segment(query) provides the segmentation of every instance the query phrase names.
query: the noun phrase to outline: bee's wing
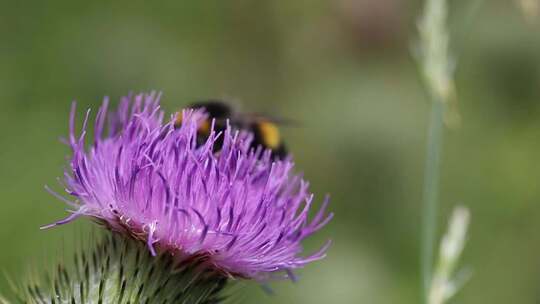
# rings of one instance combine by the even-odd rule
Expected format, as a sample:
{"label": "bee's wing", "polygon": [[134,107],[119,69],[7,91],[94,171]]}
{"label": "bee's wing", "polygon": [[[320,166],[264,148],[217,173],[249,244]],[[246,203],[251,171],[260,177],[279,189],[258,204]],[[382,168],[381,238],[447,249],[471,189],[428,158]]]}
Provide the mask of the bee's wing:
{"label": "bee's wing", "polygon": [[271,122],[277,125],[291,127],[299,127],[303,125],[300,121],[288,118],[271,115],[264,114],[260,113],[248,113],[246,114],[245,115],[247,120],[254,121],[262,120],[266,120]]}

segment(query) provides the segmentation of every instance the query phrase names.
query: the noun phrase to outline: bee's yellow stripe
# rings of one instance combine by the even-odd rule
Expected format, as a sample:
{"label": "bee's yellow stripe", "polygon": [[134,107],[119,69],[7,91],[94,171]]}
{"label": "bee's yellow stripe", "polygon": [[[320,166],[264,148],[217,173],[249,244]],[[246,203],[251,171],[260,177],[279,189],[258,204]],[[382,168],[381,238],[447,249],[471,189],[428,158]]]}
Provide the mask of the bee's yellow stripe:
{"label": "bee's yellow stripe", "polygon": [[182,124],[183,118],[183,114],[182,112],[178,112],[177,111],[175,120],[174,124],[175,128],[180,128]]}
{"label": "bee's yellow stripe", "polygon": [[211,130],[211,125],[210,120],[206,119],[205,119],[198,128],[198,132],[199,132],[205,135],[209,135]]}
{"label": "bee's yellow stripe", "polygon": [[278,127],[274,124],[270,122],[266,121],[262,121],[258,123],[258,127],[260,132],[263,143],[266,147],[273,149],[275,149],[279,148],[281,142],[281,138],[280,133]]}
{"label": "bee's yellow stripe", "polygon": [[[197,131],[205,135],[209,135],[211,127],[211,124],[210,120],[207,119],[202,122]],[[181,127],[183,120],[183,116],[181,112],[178,112],[175,119],[174,126],[177,128]]]}

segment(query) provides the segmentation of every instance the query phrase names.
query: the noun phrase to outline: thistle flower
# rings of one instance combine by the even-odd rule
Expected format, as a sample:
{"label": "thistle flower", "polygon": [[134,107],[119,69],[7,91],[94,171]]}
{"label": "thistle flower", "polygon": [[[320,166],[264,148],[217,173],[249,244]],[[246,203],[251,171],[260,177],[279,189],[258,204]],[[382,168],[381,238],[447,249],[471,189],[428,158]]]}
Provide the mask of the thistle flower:
{"label": "thistle flower", "polygon": [[[91,217],[114,232],[145,242],[151,254],[165,253],[174,256],[177,261],[203,258],[208,266],[226,277],[238,277],[265,280],[279,275],[293,279],[292,271],[314,261],[324,258],[329,242],[310,255],[302,256],[301,241],[323,227],[333,216],[325,214],[328,198],[310,221],[308,216],[314,197],[308,190],[308,183],[292,172],[292,160],[274,161],[269,152],[250,148],[251,134],[232,130],[229,126],[223,133],[212,132],[204,144],[197,144],[197,128],[206,115],[203,111],[185,110],[167,119],[159,104],[160,95],[153,94],[123,97],[116,112],[108,112],[107,98],[95,117],[93,142],[89,149],[85,148],[89,119],[88,110],[79,136],[75,130],[76,108],[72,106],[68,142],[73,154],[64,178],[67,193],[72,196],[73,200],[58,196],[73,208],[69,217],[43,228],[64,224],[82,216]],[[222,148],[215,154],[213,145],[220,136],[224,142]],[[180,129],[173,128],[176,115],[183,115]],[[108,118],[108,134],[104,136],[105,122]]]}

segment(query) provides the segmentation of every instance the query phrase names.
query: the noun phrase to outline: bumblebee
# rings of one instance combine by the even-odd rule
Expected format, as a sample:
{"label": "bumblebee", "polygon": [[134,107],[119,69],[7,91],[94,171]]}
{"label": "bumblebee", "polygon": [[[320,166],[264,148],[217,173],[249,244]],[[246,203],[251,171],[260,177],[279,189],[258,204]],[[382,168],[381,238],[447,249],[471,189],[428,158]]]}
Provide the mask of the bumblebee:
{"label": "bumblebee", "polygon": [[[269,117],[260,114],[248,113],[244,113],[236,110],[229,104],[221,100],[205,100],[190,104],[187,108],[200,109],[204,109],[208,114],[208,119],[199,126],[198,134],[200,135],[199,143],[203,143],[209,137],[212,122],[215,118],[214,127],[216,131],[224,131],[227,126],[227,120],[234,129],[252,132],[254,136],[251,145],[254,148],[261,146],[265,149],[269,149],[274,157],[281,160],[287,156],[287,150],[282,140],[280,131],[277,125],[278,121]],[[223,143],[223,137],[222,136],[214,145],[215,151],[219,151]],[[178,114],[175,123],[175,128],[179,128],[182,123],[182,116]]]}

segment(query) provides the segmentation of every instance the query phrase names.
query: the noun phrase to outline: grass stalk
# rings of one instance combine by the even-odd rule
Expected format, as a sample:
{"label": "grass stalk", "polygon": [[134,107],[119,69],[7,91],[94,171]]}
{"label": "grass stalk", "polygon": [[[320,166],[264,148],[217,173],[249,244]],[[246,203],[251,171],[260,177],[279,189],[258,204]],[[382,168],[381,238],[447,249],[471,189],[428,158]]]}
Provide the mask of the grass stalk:
{"label": "grass stalk", "polygon": [[440,161],[443,138],[443,132],[444,126],[443,122],[444,110],[444,104],[440,102],[433,102],[432,105],[430,121],[428,129],[424,178],[422,217],[422,245],[421,258],[422,276],[423,296],[427,304],[427,296],[431,283],[431,277],[434,259],[434,251],[437,227],[438,202]]}
{"label": "grass stalk", "polygon": [[454,87],[452,77],[452,70],[449,55],[449,36],[447,26],[447,5],[446,0],[426,0],[423,14],[420,19],[419,26],[420,42],[420,65],[431,101],[431,111],[427,134],[422,213],[421,252],[421,282],[423,303],[428,303],[429,294],[432,278],[437,227],[438,201],[441,154],[443,143],[445,112],[454,95]]}

